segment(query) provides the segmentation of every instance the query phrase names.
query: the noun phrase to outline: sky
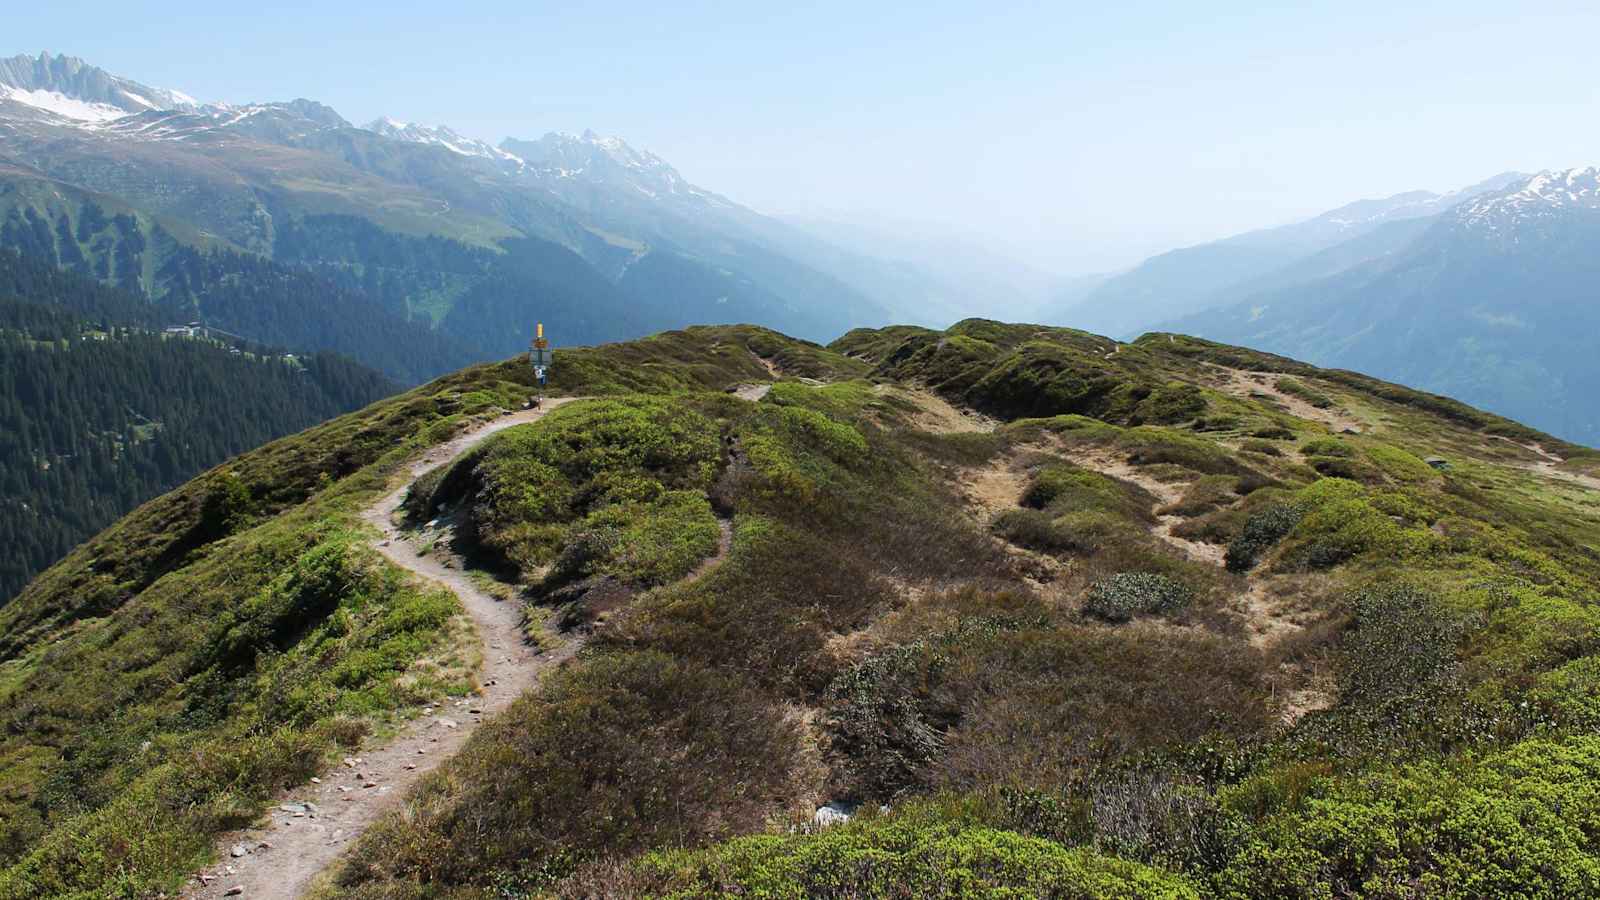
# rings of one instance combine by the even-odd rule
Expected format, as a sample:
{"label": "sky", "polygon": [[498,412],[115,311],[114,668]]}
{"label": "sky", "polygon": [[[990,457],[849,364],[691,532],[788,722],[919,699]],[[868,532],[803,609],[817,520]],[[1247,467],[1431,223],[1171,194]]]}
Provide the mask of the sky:
{"label": "sky", "polygon": [[691,181],[764,212],[965,235],[1053,273],[1112,271],[1155,252],[1304,218],[1350,201],[1417,189],[1450,190],[1507,170],[1530,171],[1600,163],[1595,66],[1600,4],[1524,2],[1175,2],[1013,3],[884,2],[730,3],[618,0],[608,3],[287,1],[249,5],[203,0],[89,2],[54,0],[7,11],[3,53],[65,52],[138,81],[230,103],[309,97],[326,103],[357,124],[384,114],[490,140],[592,128],[663,156]]}

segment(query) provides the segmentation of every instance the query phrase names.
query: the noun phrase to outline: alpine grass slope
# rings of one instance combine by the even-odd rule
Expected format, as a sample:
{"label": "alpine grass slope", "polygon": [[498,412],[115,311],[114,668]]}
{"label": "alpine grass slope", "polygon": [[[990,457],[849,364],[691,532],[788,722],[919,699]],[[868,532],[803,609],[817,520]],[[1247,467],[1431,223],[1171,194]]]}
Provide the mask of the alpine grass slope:
{"label": "alpine grass slope", "polygon": [[[628,343],[557,351],[553,390],[583,399],[498,434],[411,489],[410,527],[454,525],[454,558],[526,611],[530,634],[583,636],[584,650],[484,726],[323,874],[321,896],[371,898],[548,896],[1575,897],[1600,891],[1600,505],[1600,454],[1433,394],[1169,333],[1124,343],[1068,329],[968,320],[942,332],[912,327],[852,331],[825,348],[754,327],[693,328]],[[453,595],[409,580],[374,551],[359,513],[407,478],[408,464],[472,425],[521,406],[530,388],[524,362],[473,367],[241,457],[140,508],[34,581],[0,616],[0,897],[169,895],[214,859],[216,836],[254,821],[275,796],[373,745],[440,699],[472,696],[477,652]],[[724,525],[732,531],[727,558],[708,568]]]}

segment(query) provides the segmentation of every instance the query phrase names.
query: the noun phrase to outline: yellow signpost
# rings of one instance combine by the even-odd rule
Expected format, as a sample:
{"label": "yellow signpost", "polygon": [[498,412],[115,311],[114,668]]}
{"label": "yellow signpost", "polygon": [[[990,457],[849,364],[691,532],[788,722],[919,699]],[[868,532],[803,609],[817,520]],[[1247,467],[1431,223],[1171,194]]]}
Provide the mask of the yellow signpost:
{"label": "yellow signpost", "polygon": [[543,323],[536,323],[535,337],[532,342],[529,357],[539,389],[539,394],[535,401],[535,406],[542,401],[542,391],[547,382],[547,375],[553,361],[553,352],[549,346],[549,342],[544,336]]}

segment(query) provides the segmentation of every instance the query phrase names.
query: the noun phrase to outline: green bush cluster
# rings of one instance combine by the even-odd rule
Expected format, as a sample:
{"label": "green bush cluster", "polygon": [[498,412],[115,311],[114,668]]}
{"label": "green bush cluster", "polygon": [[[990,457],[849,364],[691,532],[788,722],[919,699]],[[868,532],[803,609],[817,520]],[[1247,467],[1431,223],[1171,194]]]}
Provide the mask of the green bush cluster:
{"label": "green bush cluster", "polygon": [[866,438],[856,426],[836,420],[811,408],[800,406],[765,407],[741,423],[738,434],[741,446],[754,469],[775,490],[796,500],[810,500],[827,487],[829,479],[838,467],[850,467],[864,462],[868,449]]}
{"label": "green bush cluster", "polygon": [[1356,449],[1343,440],[1331,437],[1310,440],[1299,449],[1302,455],[1309,457],[1323,456],[1328,457],[1351,458],[1356,456]]}
{"label": "green bush cluster", "polygon": [[1304,514],[1298,507],[1287,504],[1273,504],[1258,511],[1246,519],[1240,533],[1229,544],[1225,553],[1225,564],[1228,571],[1243,572],[1253,569],[1262,556],[1269,551],[1298,525]]}
{"label": "green bush cluster", "polygon": [[[1326,478],[1298,492],[1297,504],[1304,514],[1283,554],[1286,566],[1324,570],[1370,552],[1394,561],[1422,558],[1443,549],[1443,541],[1425,526],[1428,513],[1398,496],[1383,493],[1371,494],[1360,485],[1346,479]],[[1418,521],[1408,520],[1401,510],[1420,516]]]}
{"label": "green bush cluster", "polygon": [[1178,500],[1158,510],[1163,515],[1174,515],[1190,518],[1202,515],[1232,504],[1241,496],[1253,492],[1270,483],[1262,476],[1252,473],[1244,476],[1212,475],[1203,476],[1188,486]]}
{"label": "green bush cluster", "polygon": [[1333,402],[1330,398],[1301,381],[1287,376],[1276,379],[1275,386],[1279,391],[1305,401],[1317,409],[1325,409],[1333,406]]}
{"label": "green bush cluster", "polygon": [[1005,511],[996,517],[991,527],[997,535],[1017,546],[1046,553],[1079,553],[1092,552],[1095,546],[1092,535],[1078,533],[1058,523],[1056,517],[1046,512],[1030,509],[1018,509]]}
{"label": "green bush cluster", "polygon": [[1136,407],[1128,420],[1133,424],[1173,424],[1197,419],[1207,409],[1207,401],[1202,390],[1198,386],[1183,382],[1168,382],[1155,387]]}
{"label": "green bush cluster", "polygon": [[1117,573],[1095,582],[1085,596],[1084,608],[1087,613],[1110,622],[1125,622],[1140,614],[1157,614],[1171,612],[1184,606],[1192,599],[1193,591],[1187,585],[1163,575],[1143,572]]}
{"label": "green bush cluster", "polygon": [[1118,445],[1128,452],[1130,461],[1140,465],[1171,464],[1204,474],[1223,474],[1238,475],[1248,471],[1227,448],[1202,438],[1164,428],[1142,426],[1125,430],[1118,438]]}
{"label": "green bush cluster", "polygon": [[1058,515],[1081,510],[1095,510],[1118,511],[1131,513],[1147,506],[1130,496],[1128,489],[1113,479],[1082,467],[1064,464],[1052,464],[1040,468],[1031,478],[1028,487],[1020,499],[1022,505],[1036,509],[1047,509]]}
{"label": "green bush cluster", "polygon": [[[1449,898],[1593,896],[1600,887],[1600,737],[1578,736],[1559,739],[1532,739],[1475,760],[1418,762],[1361,778],[1315,777],[1295,791],[1300,799],[1273,808],[1241,833],[1242,842],[1227,866],[1213,878],[1211,892],[1220,897],[1432,896]],[[1261,791],[1255,780],[1223,792],[1226,803],[1241,804]]]}
{"label": "green bush cluster", "polygon": [[465,501],[476,542],[527,575],[539,566],[557,563],[558,582],[603,574],[646,586],[679,578],[717,548],[717,525],[705,496],[722,464],[722,451],[715,422],[684,404],[649,398],[593,400],[559,408],[536,424],[507,429],[452,466],[437,482],[417,484],[414,507],[435,508]]}
{"label": "green bush cluster", "polygon": [[[620,879],[607,880],[631,895],[691,898],[742,895],[798,900],[826,897],[898,897],[955,898],[1048,897],[1063,900],[1096,900],[1113,897],[1147,900],[1176,900],[1201,896],[1186,879],[1177,874],[1115,858],[1086,848],[1069,849],[1047,840],[982,826],[891,819],[845,824],[808,836],[752,836],[700,851],[659,853],[645,857]],[[574,884],[572,893],[585,892]]]}

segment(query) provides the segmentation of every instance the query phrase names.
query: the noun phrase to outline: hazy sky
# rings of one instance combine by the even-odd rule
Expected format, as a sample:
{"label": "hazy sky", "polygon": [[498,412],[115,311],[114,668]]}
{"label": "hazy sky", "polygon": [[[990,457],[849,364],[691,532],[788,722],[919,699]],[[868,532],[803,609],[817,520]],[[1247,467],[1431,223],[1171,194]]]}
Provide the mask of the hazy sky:
{"label": "hazy sky", "polygon": [[1533,170],[1600,162],[1596,36],[1600,34],[1600,3],[1479,2],[1181,3],[1124,0],[1090,3],[803,2],[774,4],[615,0],[607,4],[515,2],[396,3],[367,0],[241,4],[203,0],[85,2],[54,0],[7,10],[3,53],[67,52],[146,83],[177,88],[209,101],[317,98],[359,124],[384,113],[489,139],[592,128],[661,154],[691,180],[766,212],[914,221],[970,232],[1033,262],[1065,273],[1116,267],[1150,252],[1303,217],[1360,197],[1460,186],[1508,169]]}

